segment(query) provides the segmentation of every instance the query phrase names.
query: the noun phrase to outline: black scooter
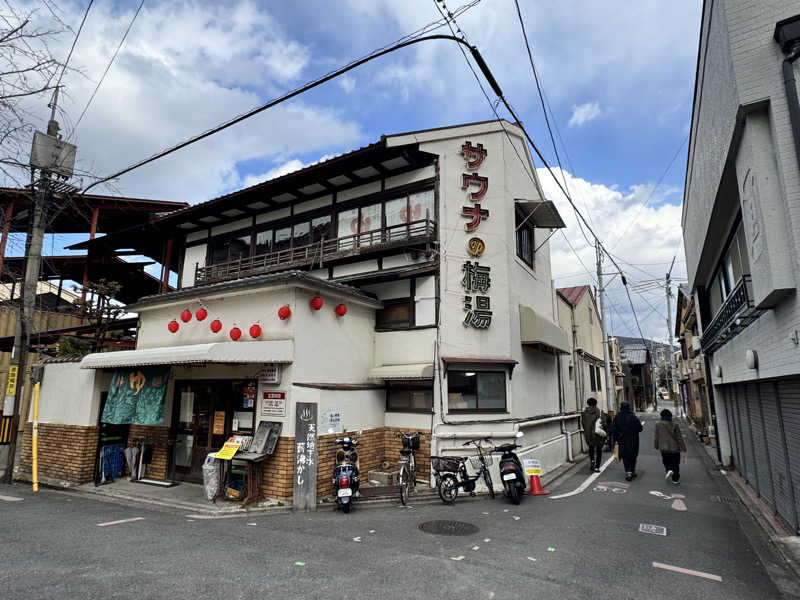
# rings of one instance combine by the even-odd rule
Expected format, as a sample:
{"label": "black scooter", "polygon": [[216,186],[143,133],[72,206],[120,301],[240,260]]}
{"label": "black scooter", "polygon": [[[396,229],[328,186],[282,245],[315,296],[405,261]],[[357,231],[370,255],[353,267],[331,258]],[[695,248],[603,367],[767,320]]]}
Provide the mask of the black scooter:
{"label": "black scooter", "polygon": [[336,453],[333,480],[335,499],[337,507],[341,507],[345,513],[349,513],[355,501],[360,497],[359,486],[360,480],[358,466],[358,455],[354,448],[358,445],[358,441],[349,436],[345,436],[335,442],[342,447]]}
{"label": "black scooter", "polygon": [[[524,471],[520,459],[513,450],[521,446],[515,443],[507,443],[495,447],[492,451],[502,453],[499,463],[499,470],[504,490],[504,495],[510,499],[513,504],[518,505],[526,488]],[[522,432],[517,432],[516,437],[519,438],[523,436]]]}

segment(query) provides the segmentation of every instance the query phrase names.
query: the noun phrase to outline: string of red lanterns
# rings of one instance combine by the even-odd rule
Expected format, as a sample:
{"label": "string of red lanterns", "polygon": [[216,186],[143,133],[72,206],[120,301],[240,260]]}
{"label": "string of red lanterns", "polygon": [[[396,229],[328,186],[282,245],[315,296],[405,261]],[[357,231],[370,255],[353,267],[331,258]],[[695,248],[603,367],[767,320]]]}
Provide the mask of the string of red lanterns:
{"label": "string of red lanterns", "polygon": [[[187,324],[191,320],[193,315],[199,322],[205,320],[208,316],[208,311],[201,307],[194,314],[188,309],[184,309],[180,314],[180,320]],[[280,320],[288,320],[292,315],[291,309],[287,304],[278,309],[277,315]],[[257,339],[262,336],[263,330],[260,324],[256,323],[249,328],[249,334],[252,339]],[[323,307],[324,303],[323,298],[316,296],[309,301],[310,308],[315,311],[319,311]],[[222,329],[223,325],[220,319],[211,320],[210,327],[211,333],[219,333]],[[338,317],[343,317],[348,311],[347,304],[341,303],[335,306],[334,311]],[[229,332],[229,336],[235,341],[239,340],[243,334],[239,327],[234,326]],[[172,333],[177,333],[180,327],[180,325],[176,319],[171,319],[168,324],[168,330]]]}

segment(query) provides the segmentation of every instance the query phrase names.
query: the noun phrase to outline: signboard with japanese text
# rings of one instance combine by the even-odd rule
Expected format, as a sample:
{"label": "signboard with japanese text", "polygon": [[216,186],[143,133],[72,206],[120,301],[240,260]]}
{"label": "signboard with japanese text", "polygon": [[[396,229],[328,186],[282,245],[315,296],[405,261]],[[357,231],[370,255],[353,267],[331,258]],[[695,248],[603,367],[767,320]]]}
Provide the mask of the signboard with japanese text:
{"label": "signboard with japanese text", "polygon": [[225,435],[225,421],[226,415],[225,411],[215,411],[214,415],[213,428],[213,435]]}
{"label": "signboard with japanese text", "polygon": [[542,474],[542,470],[541,461],[538,459],[529,458],[525,458],[523,462],[524,462],[525,474],[528,476],[534,476],[532,475],[541,476]]}
{"label": "signboard with japanese text", "polygon": [[241,446],[241,444],[232,442],[225,442],[222,449],[216,452],[216,459],[223,460],[231,460],[235,454]]}
{"label": "signboard with japanese text", "polygon": [[317,449],[317,439],[318,407],[317,403],[296,402],[295,429],[294,475],[293,493],[294,507],[303,510],[316,510],[316,487],[318,454]]}
{"label": "signboard with japanese text", "polygon": [[286,416],[286,391],[264,391],[261,403],[261,416]]}
{"label": "signboard with japanese text", "polygon": [[[466,190],[471,205],[461,207],[461,216],[469,219],[465,224],[465,232],[474,234],[479,228],[482,221],[490,217],[490,211],[479,203],[484,200],[489,187],[489,178],[479,175],[476,171],[486,159],[487,151],[480,143],[475,146],[467,140],[461,147],[461,153],[464,158],[466,168],[472,172],[462,173],[461,182],[462,190]],[[462,267],[463,274],[462,285],[466,293],[463,297],[463,310],[465,311],[464,326],[479,329],[486,329],[491,325],[492,315],[491,300],[488,292],[491,286],[490,266],[482,265],[477,261],[467,260]],[[467,241],[467,247],[470,254],[476,258],[482,255],[486,249],[486,243],[480,237],[472,236]]]}
{"label": "signboard with japanese text", "polygon": [[342,432],[342,420],[341,409],[337,408],[323,410],[321,417],[320,428],[323,433],[338,433]]}
{"label": "signboard with japanese text", "polygon": [[271,364],[265,364],[259,376],[259,385],[275,385],[280,384],[281,378],[281,364],[269,363]]}

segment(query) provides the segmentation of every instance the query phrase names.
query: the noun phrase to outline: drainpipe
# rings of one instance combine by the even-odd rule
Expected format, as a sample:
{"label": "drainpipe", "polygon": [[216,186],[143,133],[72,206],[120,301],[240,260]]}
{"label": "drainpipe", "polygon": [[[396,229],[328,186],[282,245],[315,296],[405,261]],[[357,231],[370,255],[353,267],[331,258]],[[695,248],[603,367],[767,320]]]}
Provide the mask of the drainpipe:
{"label": "drainpipe", "polygon": [[787,100],[797,160],[800,167],[800,103],[798,99],[797,89],[794,71],[794,63],[800,56],[800,40],[793,42],[790,48],[784,50],[785,58],[782,64],[785,90],[787,95]]}

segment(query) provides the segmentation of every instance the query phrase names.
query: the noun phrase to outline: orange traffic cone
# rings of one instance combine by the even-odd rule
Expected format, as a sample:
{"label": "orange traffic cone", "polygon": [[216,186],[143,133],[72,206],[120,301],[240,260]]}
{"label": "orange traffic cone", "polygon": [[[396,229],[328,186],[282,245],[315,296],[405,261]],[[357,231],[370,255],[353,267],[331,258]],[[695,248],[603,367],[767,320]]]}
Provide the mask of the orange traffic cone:
{"label": "orange traffic cone", "polygon": [[530,475],[530,488],[529,495],[547,495],[551,492],[543,490],[541,484],[539,475]]}

